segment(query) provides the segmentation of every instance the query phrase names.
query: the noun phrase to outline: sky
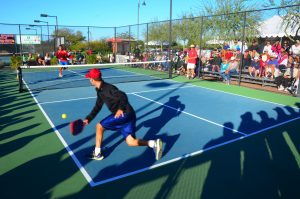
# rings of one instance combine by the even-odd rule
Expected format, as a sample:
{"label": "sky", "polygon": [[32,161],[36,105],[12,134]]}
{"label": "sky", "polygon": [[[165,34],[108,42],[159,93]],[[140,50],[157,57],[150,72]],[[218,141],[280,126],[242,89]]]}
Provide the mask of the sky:
{"label": "sky", "polygon": [[[19,0],[0,0],[1,4],[0,22],[5,23],[20,23],[24,24],[33,23],[34,19],[45,20],[45,18],[40,18],[40,13],[45,13],[59,17],[57,22],[61,25],[84,25],[108,27],[120,26],[133,24],[137,24],[138,8],[138,0],[75,0],[71,1],[59,0],[25,0],[27,1]],[[146,6],[140,6],[140,23],[144,23],[156,20],[165,20],[169,19],[170,1],[168,0],[145,0]],[[172,0],[173,7],[173,18],[179,18],[183,13],[190,12],[198,13],[197,8],[201,7],[199,0]],[[55,18],[48,18],[49,23],[55,24]],[[140,4],[142,4],[144,0],[140,0]],[[5,9],[4,8],[2,3],[4,3]]]}
{"label": "sky", "polygon": [[[116,27],[130,25],[134,25],[138,23],[138,2],[140,2],[139,24],[156,21],[168,20],[170,16],[170,0],[87,0],[75,0],[71,1],[59,0],[0,0],[1,7],[0,18],[0,23],[19,24],[33,24],[40,25],[34,22],[34,20],[48,21],[49,25],[55,25],[55,18],[41,18],[39,14],[43,13],[58,17],[58,25],[89,26],[112,27]],[[195,16],[201,15],[202,2],[206,0],[172,0],[172,19],[180,19],[184,14],[191,13]],[[109,29],[105,31],[101,29],[90,30],[90,36],[97,40],[96,35],[100,35],[113,37],[114,33],[113,29]],[[0,24],[0,34],[19,34],[19,30],[17,26],[5,26]],[[26,26],[22,26],[21,29],[22,34],[39,34],[40,28],[36,27],[38,33],[34,33],[34,30],[26,30]],[[74,31],[80,30],[86,36],[87,32],[86,28],[74,28]],[[139,26],[139,27],[141,33],[146,26]],[[250,1],[259,3],[262,0],[248,0]],[[136,25],[131,32],[137,32]],[[46,28],[45,26],[42,30],[45,35]],[[50,28],[50,32],[54,31],[54,27]],[[143,1],[145,1],[146,5],[142,6]],[[209,2],[213,2],[213,0],[207,0]],[[125,28],[128,32],[128,27]],[[117,30],[122,31],[126,30]]]}

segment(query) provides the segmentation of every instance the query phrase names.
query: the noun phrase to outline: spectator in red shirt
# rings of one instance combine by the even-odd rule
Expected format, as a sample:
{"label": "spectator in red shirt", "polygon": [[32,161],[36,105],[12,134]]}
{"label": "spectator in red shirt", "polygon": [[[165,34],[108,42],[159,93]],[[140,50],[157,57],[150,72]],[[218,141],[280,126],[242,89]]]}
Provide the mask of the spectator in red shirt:
{"label": "spectator in red shirt", "polygon": [[190,78],[188,79],[195,77],[195,73],[194,68],[195,70],[196,60],[198,55],[197,54],[197,50],[196,52],[195,47],[196,46],[192,45],[189,47],[192,48],[188,51],[188,55],[187,72],[187,78]]}
{"label": "spectator in red shirt", "polygon": [[[68,55],[68,54],[66,50],[64,49],[62,45],[59,45],[59,47],[56,53],[56,56],[59,61],[59,65],[65,66],[63,65],[68,65],[68,59],[67,61]],[[62,70],[66,68],[65,67],[61,67],[59,73],[59,77],[63,77],[62,71],[64,71]]]}

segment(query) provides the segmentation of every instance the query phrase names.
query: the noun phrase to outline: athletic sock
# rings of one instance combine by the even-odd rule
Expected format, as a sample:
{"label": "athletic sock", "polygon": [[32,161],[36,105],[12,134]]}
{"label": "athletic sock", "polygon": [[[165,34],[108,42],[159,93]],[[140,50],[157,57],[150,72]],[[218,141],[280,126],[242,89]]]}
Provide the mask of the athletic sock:
{"label": "athletic sock", "polygon": [[101,148],[96,148],[96,146],[94,151],[95,155],[99,155],[97,154],[101,153]]}
{"label": "athletic sock", "polygon": [[154,148],[156,144],[155,140],[149,140],[148,142],[148,146],[152,148]]}

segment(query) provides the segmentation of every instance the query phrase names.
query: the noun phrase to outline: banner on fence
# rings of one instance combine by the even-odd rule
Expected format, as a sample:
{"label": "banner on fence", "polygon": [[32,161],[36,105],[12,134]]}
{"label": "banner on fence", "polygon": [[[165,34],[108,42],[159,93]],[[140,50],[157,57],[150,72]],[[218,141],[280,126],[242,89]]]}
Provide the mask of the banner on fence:
{"label": "banner on fence", "polygon": [[20,40],[20,35],[17,35],[16,38],[16,43],[19,44],[41,44],[41,37],[37,35],[21,35],[21,39]]}
{"label": "banner on fence", "polygon": [[0,34],[0,44],[15,44],[15,41],[14,34]]}

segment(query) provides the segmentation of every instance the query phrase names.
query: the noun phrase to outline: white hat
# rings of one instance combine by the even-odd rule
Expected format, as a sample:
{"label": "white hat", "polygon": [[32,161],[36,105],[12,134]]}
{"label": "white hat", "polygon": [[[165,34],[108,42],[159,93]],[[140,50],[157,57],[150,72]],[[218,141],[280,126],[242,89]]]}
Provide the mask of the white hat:
{"label": "white hat", "polygon": [[189,46],[192,48],[196,47],[192,44],[192,45]]}

